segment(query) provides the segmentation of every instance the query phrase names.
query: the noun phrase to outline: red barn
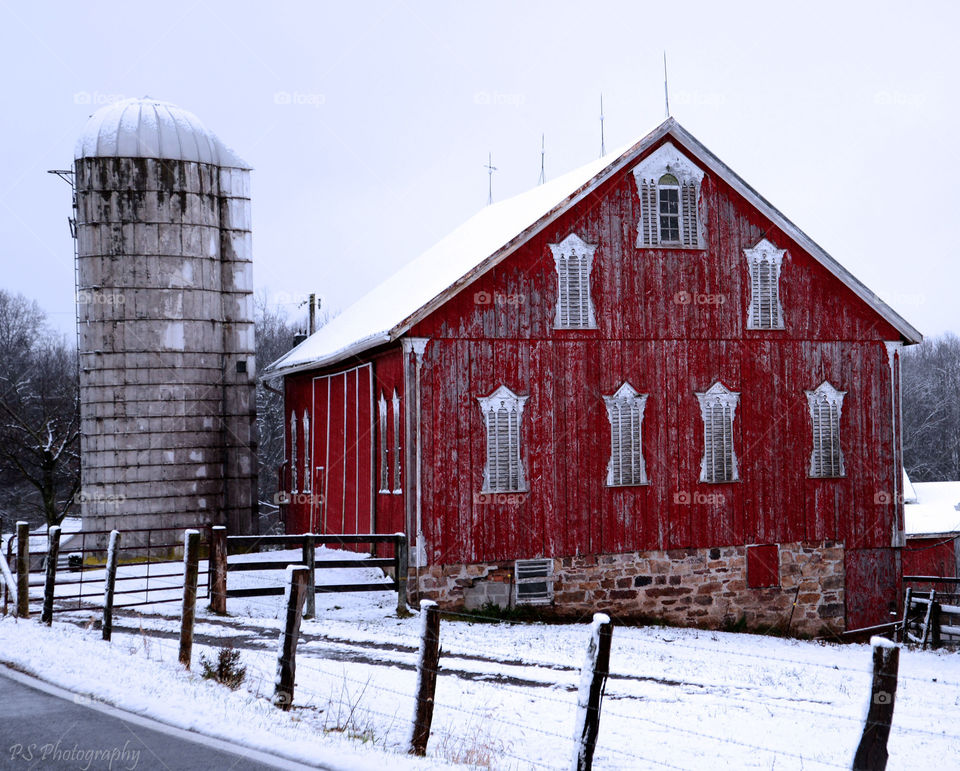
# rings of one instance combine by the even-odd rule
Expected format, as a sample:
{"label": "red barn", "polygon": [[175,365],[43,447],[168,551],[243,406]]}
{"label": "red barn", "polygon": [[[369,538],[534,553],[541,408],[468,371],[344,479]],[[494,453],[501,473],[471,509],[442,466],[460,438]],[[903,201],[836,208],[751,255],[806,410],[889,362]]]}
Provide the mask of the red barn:
{"label": "red barn", "polygon": [[898,602],[903,527],[898,352],[922,336],[679,125],[672,118],[628,148],[512,199],[488,207],[268,368],[267,376],[284,378],[287,421],[287,530],[332,532],[406,532],[412,545],[411,583],[416,593],[450,606],[541,604],[568,616],[606,609],[626,618],[659,617],[681,624],[718,625],[740,621],[809,633],[885,622]]}

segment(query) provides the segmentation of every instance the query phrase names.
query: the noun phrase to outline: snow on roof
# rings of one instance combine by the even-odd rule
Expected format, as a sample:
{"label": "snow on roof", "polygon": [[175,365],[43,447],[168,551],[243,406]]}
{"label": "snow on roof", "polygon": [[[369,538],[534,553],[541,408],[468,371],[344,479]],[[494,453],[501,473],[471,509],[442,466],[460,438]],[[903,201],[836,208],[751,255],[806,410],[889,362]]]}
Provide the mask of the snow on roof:
{"label": "snow on roof", "polygon": [[265,368],[264,376],[270,378],[312,368],[332,365],[352,355],[395,340],[443,302],[511,254],[517,248],[666,135],[672,136],[697,160],[734,188],[892,325],[909,344],[921,341],[922,335],[881,300],[676,122],[670,118],[637,142],[530,191],[485,208],[421,256],[413,260],[282,357]]}
{"label": "snow on roof", "polygon": [[451,287],[465,279],[490,256],[497,253],[569,196],[588,183],[618,155],[613,153],[523,194],[486,207],[434,246],[406,265],[317,331],[299,346],[270,366],[271,374],[330,363],[397,338],[394,329]]}
{"label": "snow on roof", "polygon": [[902,477],[903,497],[904,503],[917,503],[917,494],[915,489],[905,468],[902,468]]}
{"label": "snow on roof", "polygon": [[917,499],[917,503],[906,503],[904,507],[905,517],[905,531],[908,536],[920,536],[953,533],[960,533],[960,481],[949,481],[945,482],[918,482],[912,484]]}
{"label": "snow on roof", "polygon": [[123,100],[104,106],[90,117],[76,145],[74,158],[101,157],[151,158],[208,163],[224,167],[251,168],[229,148],[193,114],[172,104],[144,97]]}

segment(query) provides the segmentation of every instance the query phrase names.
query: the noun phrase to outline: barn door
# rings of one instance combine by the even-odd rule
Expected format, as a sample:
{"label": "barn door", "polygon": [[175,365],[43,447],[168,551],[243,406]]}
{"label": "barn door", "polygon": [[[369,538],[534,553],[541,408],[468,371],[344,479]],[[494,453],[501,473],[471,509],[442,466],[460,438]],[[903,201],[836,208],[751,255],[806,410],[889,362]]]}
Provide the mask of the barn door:
{"label": "barn door", "polygon": [[373,503],[373,376],[371,364],[366,364],[340,373],[314,378],[313,384],[315,468],[314,482],[320,503],[315,511],[317,532],[331,534],[372,533]]}

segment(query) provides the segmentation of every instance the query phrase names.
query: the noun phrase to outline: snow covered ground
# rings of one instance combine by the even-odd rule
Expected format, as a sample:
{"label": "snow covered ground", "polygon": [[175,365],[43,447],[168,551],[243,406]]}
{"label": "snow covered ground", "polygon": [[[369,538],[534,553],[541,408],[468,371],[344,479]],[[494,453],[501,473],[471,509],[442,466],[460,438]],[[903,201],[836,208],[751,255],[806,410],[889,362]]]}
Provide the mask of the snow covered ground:
{"label": "snow covered ground", "polygon": [[[395,593],[317,595],[317,618],[304,622],[298,650],[295,707],[286,714],[270,706],[283,598],[230,599],[228,619],[200,612],[195,630],[194,671],[199,672],[199,655],[213,656],[218,646],[230,642],[239,647],[249,674],[237,693],[199,678],[177,666],[178,604],[155,605],[115,615],[113,643],[102,643],[99,631],[83,625],[96,615],[85,611],[60,614],[49,631],[33,622],[0,621],[0,658],[65,687],[176,725],[278,751],[301,761],[334,761],[343,768],[382,768],[385,761],[402,768],[446,767],[457,762],[501,769],[568,767],[572,756],[577,689],[591,625],[484,623],[468,616],[443,621],[441,664],[428,758],[423,762],[405,756],[412,717],[419,618],[398,619]],[[614,627],[611,662],[595,762],[597,768],[848,768],[860,735],[870,684],[871,651],[867,645],[840,646],[750,635],[667,628]],[[960,703],[960,653],[903,650],[888,769],[960,766],[960,730],[955,719]],[[282,571],[271,574],[230,573],[230,587],[282,582]],[[358,582],[381,573],[360,568],[331,572],[323,583]]]}

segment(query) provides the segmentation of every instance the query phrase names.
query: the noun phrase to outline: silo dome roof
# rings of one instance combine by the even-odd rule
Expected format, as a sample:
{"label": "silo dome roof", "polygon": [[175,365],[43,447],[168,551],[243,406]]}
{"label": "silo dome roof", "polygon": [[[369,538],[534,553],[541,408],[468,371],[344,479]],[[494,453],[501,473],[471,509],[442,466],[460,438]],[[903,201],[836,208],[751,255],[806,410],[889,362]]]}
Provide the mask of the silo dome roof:
{"label": "silo dome roof", "polygon": [[133,98],[112,103],[100,109],[90,117],[75,148],[75,158],[96,157],[151,158],[207,163],[225,167],[250,168],[248,164],[229,148],[192,113],[169,103],[147,98]]}

